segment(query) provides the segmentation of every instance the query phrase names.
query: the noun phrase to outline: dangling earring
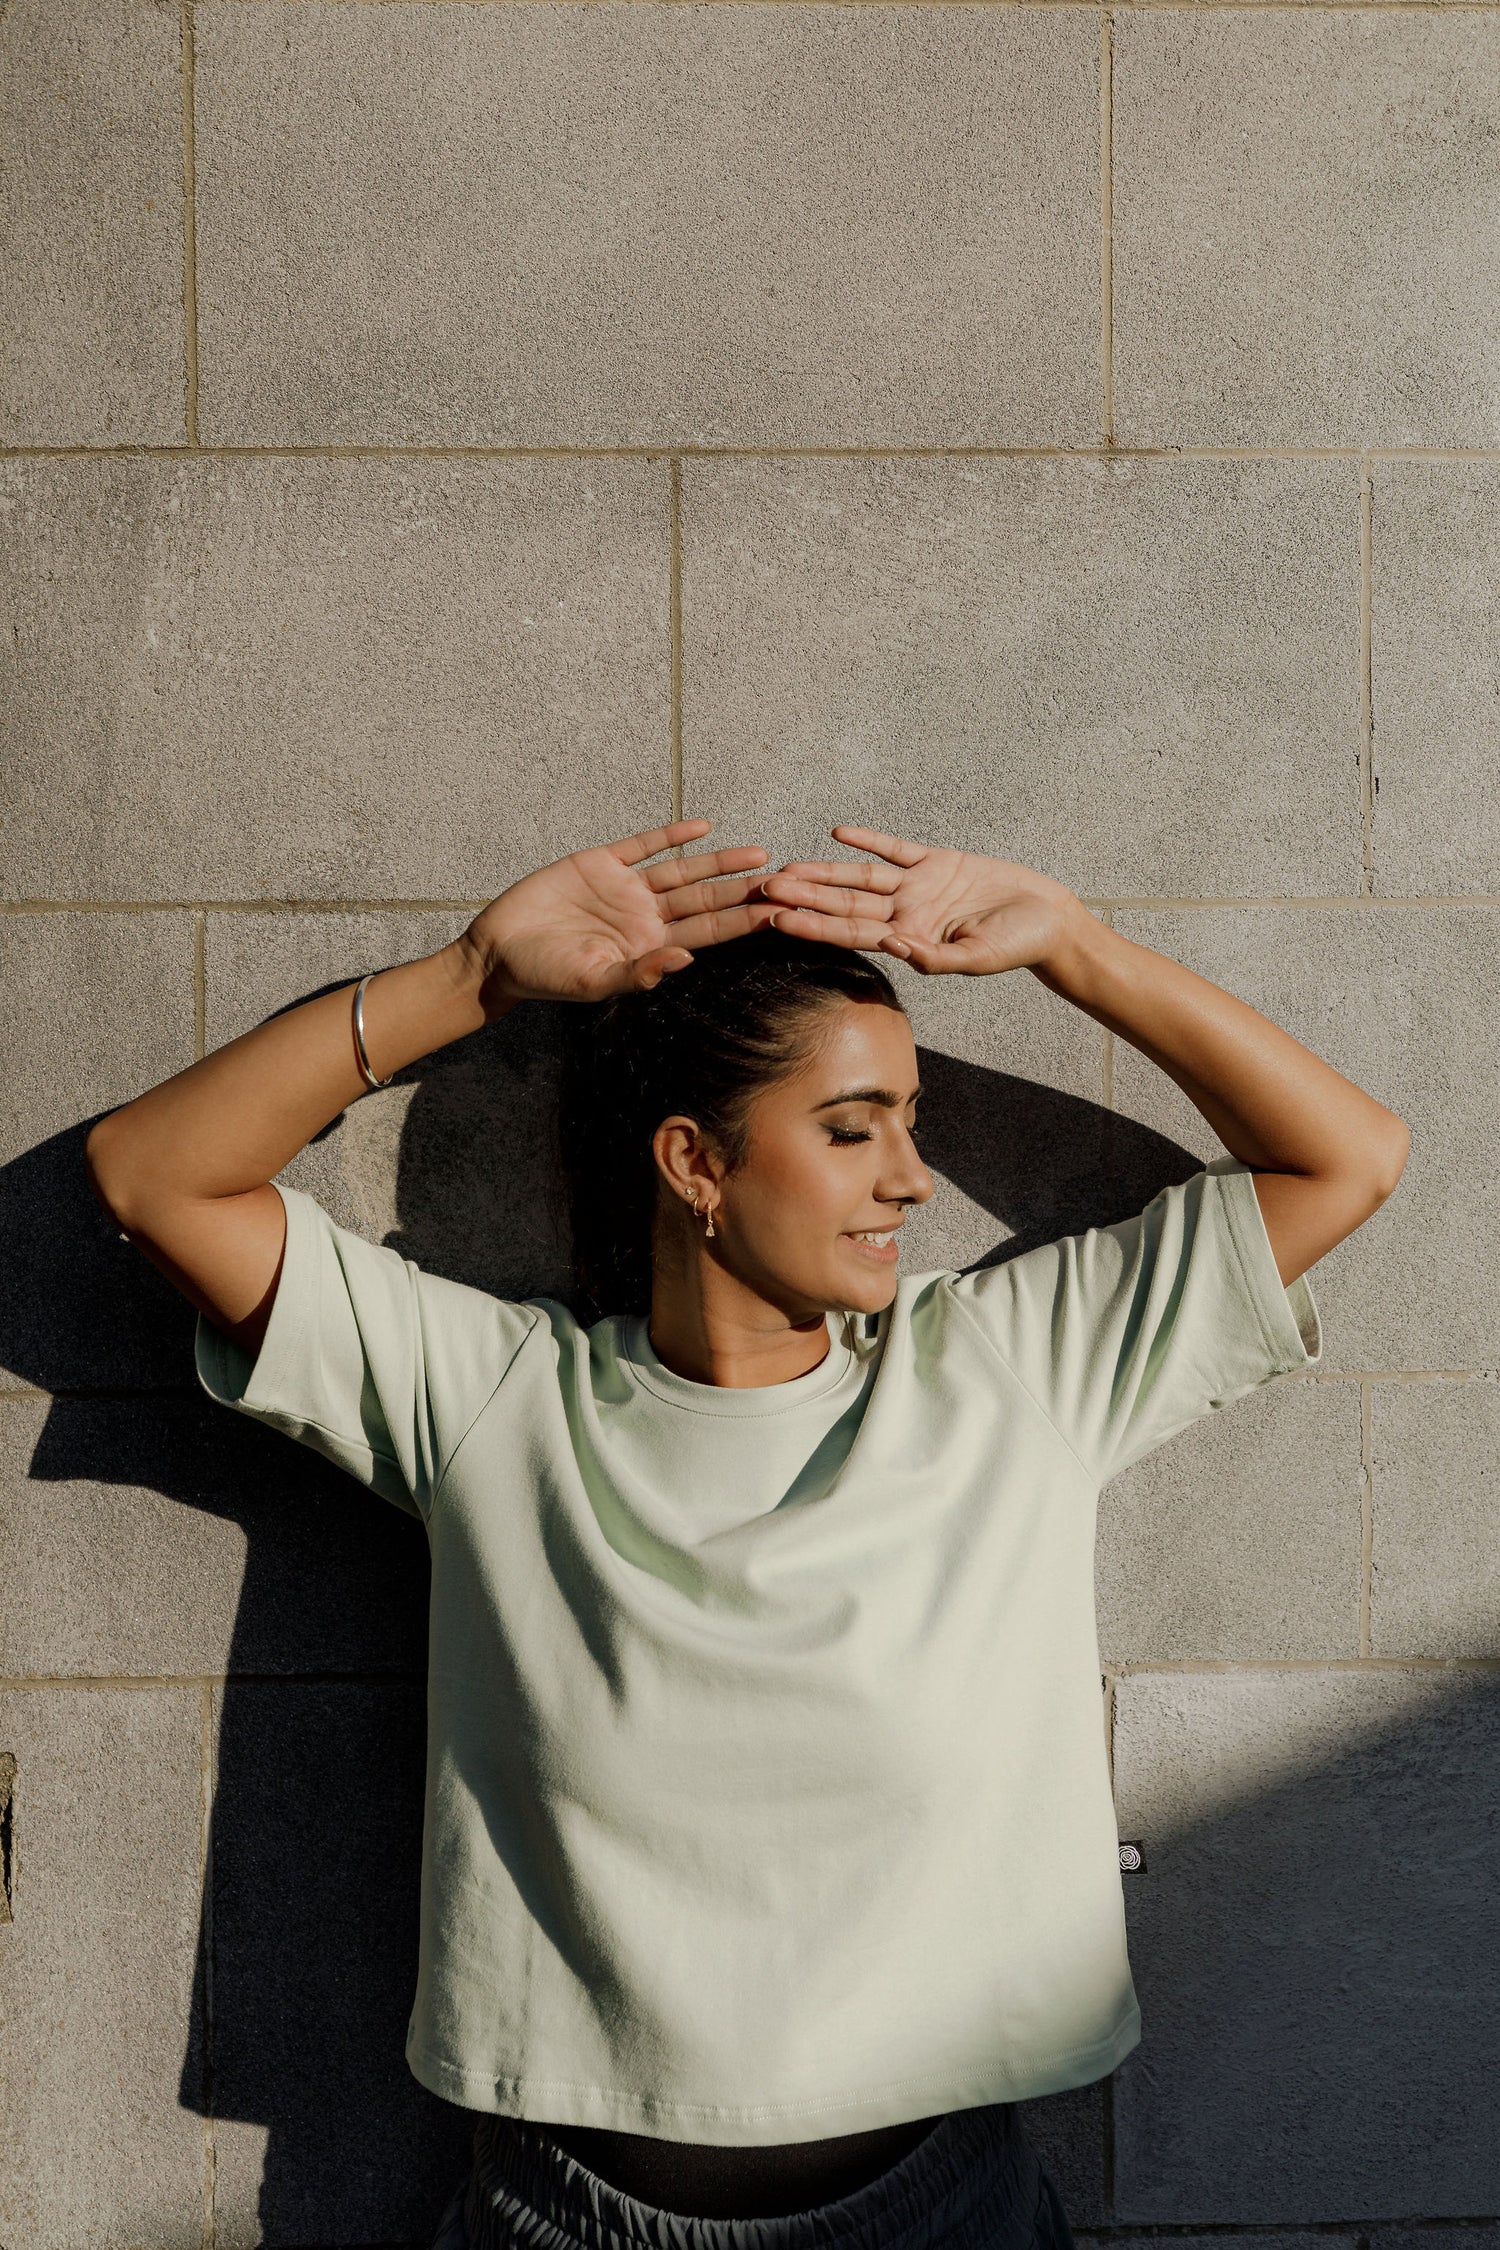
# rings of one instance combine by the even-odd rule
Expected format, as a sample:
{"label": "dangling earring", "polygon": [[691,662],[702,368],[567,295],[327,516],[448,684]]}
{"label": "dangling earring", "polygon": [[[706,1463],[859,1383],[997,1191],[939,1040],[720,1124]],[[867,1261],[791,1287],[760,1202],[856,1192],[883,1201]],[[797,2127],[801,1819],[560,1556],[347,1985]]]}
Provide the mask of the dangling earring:
{"label": "dangling earring", "polygon": [[715,1232],[712,1209],[708,1209],[706,1213],[700,1209],[696,1194],[692,1199],[692,1206],[695,1216],[706,1216],[707,1221],[705,1239],[710,1239],[714,1237]]}

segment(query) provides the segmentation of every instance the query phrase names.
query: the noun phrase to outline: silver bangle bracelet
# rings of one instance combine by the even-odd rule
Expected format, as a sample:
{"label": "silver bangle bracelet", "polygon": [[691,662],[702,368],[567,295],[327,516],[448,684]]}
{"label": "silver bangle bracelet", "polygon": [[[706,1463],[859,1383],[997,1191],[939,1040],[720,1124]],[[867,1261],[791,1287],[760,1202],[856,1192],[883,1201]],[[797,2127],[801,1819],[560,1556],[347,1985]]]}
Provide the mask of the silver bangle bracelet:
{"label": "silver bangle bracelet", "polygon": [[395,1074],[383,1079],[376,1077],[371,1068],[366,1050],[363,1029],[363,995],[365,986],[376,972],[369,972],[356,985],[353,1001],[353,1026],[359,1066],[370,1088],[377,1089],[390,1084]]}

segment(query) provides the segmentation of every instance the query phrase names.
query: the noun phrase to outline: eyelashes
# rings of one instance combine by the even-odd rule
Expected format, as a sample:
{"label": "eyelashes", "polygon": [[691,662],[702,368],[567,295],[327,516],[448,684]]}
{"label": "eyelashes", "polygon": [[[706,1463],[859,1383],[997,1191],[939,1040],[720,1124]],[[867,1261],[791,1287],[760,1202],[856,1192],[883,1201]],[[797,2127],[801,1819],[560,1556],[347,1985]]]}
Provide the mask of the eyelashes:
{"label": "eyelashes", "polygon": [[[870,1132],[836,1127],[827,1127],[834,1145],[851,1145],[862,1142],[867,1142],[873,1138]],[[909,1137],[914,1141],[920,1140],[920,1126],[912,1125],[907,1128]]]}

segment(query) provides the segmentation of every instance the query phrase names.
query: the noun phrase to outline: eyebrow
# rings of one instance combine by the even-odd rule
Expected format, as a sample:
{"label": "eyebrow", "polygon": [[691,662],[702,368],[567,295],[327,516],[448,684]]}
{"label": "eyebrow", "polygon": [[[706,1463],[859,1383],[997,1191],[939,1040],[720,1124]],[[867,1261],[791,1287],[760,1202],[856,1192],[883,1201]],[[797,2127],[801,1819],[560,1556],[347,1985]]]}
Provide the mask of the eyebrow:
{"label": "eyebrow", "polygon": [[919,1085],[907,1098],[889,1089],[872,1087],[856,1089],[844,1092],[814,1107],[814,1115],[821,1109],[850,1103],[865,1102],[891,1109],[903,1106],[905,1101],[918,1099],[923,1090]]}

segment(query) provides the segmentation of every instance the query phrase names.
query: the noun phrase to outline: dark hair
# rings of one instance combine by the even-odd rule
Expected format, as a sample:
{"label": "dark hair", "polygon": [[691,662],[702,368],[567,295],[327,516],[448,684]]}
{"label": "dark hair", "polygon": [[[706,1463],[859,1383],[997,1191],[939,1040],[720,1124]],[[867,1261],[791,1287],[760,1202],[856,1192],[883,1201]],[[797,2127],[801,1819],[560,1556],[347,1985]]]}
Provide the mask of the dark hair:
{"label": "dark hair", "polygon": [[652,1231],[659,1175],[650,1141],[662,1118],[679,1112],[694,1119],[733,1169],[748,1150],[748,1114],[756,1093],[796,1069],[809,1050],[814,1017],[841,999],[902,1007],[892,984],[874,962],[851,950],[766,929],[703,949],[688,968],[668,974],[655,988],[564,1011],[564,1062],[559,1120],[579,1300],[586,1318],[650,1310]]}

